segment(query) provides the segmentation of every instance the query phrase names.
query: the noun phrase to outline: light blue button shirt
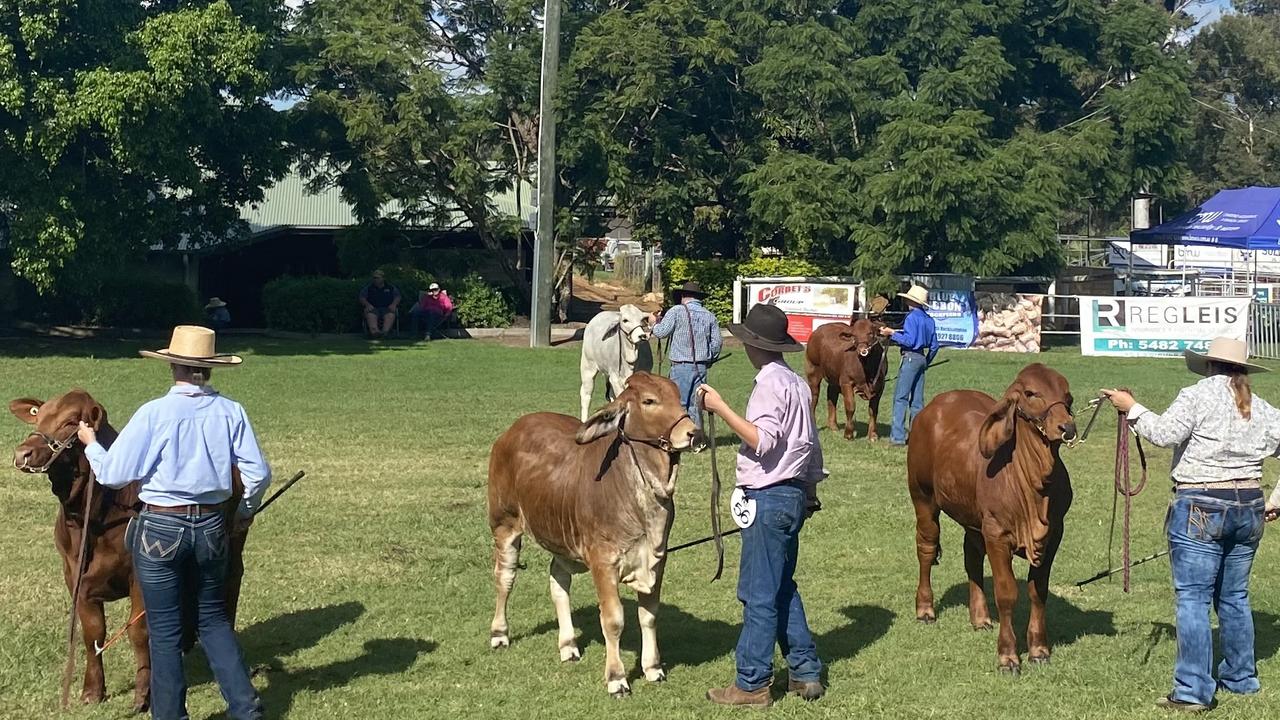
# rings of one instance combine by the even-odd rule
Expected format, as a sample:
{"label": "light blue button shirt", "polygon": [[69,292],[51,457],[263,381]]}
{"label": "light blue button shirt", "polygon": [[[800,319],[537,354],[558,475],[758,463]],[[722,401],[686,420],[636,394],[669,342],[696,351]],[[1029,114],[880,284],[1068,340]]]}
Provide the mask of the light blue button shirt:
{"label": "light blue button shirt", "polygon": [[86,454],[99,483],[107,487],[120,488],[135,480],[141,480],[140,498],[142,502],[160,506],[223,503],[232,496],[231,466],[238,466],[244,488],[244,497],[239,509],[239,516],[248,517],[256,510],[271,479],[271,474],[243,407],[206,386],[174,385],[166,395],[143,405],[129,421],[108,451],[96,442],[86,448]]}

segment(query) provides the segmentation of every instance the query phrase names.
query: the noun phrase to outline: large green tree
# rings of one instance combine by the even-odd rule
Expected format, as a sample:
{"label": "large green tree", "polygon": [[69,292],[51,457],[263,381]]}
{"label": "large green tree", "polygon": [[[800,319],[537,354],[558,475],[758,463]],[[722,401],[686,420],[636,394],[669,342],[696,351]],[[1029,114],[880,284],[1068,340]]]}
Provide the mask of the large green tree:
{"label": "large green tree", "polygon": [[681,255],[742,255],[766,245],[820,260],[846,262],[867,278],[908,270],[997,273],[1044,268],[1059,261],[1055,231],[1061,212],[1083,200],[1104,207],[1120,206],[1138,189],[1168,194],[1179,184],[1178,151],[1185,140],[1190,99],[1173,31],[1177,22],[1161,4],[1135,0],[1029,3],[1018,0],[837,0],[729,0],[640,0],[607,11],[583,30],[571,60],[572,104],[594,147],[577,149],[578,155],[605,157],[609,188],[652,240]]}
{"label": "large green tree", "polygon": [[265,99],[275,88],[273,73],[284,16],[280,4],[269,0],[156,0],[152,2],[119,2],[112,0],[0,0],[0,168],[0,211],[7,217],[14,270],[47,292],[61,282],[91,283],[122,260],[158,243],[185,241],[193,245],[223,238],[237,226],[236,205],[261,198],[261,189],[288,166],[282,152],[283,122]]}
{"label": "large green tree", "polygon": [[1195,133],[1187,155],[1193,179],[1188,189],[1191,202],[1201,201],[1222,188],[1252,185],[1280,186],[1280,3],[1275,0],[1239,0],[1236,4],[1237,13],[1225,16],[1198,34],[1190,44],[1194,73],[1192,86],[1196,101],[1194,121]]}

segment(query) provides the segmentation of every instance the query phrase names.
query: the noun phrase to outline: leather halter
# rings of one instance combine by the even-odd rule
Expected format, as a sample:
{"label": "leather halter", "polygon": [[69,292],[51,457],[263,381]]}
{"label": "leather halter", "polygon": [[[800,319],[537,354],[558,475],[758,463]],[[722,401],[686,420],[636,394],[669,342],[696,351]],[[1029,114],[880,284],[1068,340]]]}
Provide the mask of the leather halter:
{"label": "leather halter", "polygon": [[682,420],[691,420],[688,414],[684,413],[673,422],[662,435],[652,438],[631,437],[625,432],[625,418],[618,431],[620,439],[628,444],[637,442],[654,447],[670,454],[678,452],[669,437]]}
{"label": "leather halter", "polygon": [[[1050,440],[1049,436],[1044,424],[1053,408],[1062,405],[1073,420],[1075,416],[1070,406],[1064,401],[1059,400],[1049,404],[1044,413],[1038,416],[1031,416],[1018,402],[1015,406],[1015,412],[1017,416],[1032,424],[1046,440]],[[1078,443],[1079,434],[1069,439],[1063,436],[1062,441],[1072,447]]]}
{"label": "leather halter", "polygon": [[77,430],[73,430],[67,438],[61,441],[56,440],[52,436],[36,431],[29,433],[28,437],[38,437],[42,439],[47,447],[52,453],[50,458],[43,466],[37,467],[29,466],[24,459],[22,466],[18,464],[15,457],[14,467],[19,470],[23,470],[35,473],[45,473],[67,449],[75,445],[78,440]]}

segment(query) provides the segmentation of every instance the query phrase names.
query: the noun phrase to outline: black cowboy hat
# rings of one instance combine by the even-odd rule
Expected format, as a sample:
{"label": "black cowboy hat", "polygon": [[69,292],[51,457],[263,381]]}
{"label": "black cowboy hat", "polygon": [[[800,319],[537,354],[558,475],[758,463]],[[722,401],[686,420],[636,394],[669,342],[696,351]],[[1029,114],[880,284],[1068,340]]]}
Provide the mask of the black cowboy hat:
{"label": "black cowboy hat", "polygon": [[676,288],[672,291],[673,298],[678,301],[684,296],[688,296],[698,298],[703,298],[706,294],[703,290],[698,282],[690,280],[686,282],[683,286]]}
{"label": "black cowboy hat", "polygon": [[785,312],[773,305],[765,304],[757,304],[751,308],[742,324],[729,324],[731,334],[747,345],[770,351],[781,352],[798,352],[804,350],[804,346],[799,343],[787,332],[788,322]]}

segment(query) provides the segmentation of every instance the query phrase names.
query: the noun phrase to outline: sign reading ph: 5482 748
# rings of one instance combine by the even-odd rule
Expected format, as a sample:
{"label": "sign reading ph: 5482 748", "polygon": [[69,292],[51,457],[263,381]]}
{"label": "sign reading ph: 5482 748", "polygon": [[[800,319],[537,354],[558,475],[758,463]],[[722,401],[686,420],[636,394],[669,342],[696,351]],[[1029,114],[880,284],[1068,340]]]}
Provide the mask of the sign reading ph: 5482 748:
{"label": "sign reading ph: 5482 748", "polygon": [[1223,336],[1244,341],[1247,335],[1249,298],[1159,297],[1080,297],[1081,351],[1085,355],[1138,356],[1179,356],[1186,350],[1204,351],[1212,339]]}

